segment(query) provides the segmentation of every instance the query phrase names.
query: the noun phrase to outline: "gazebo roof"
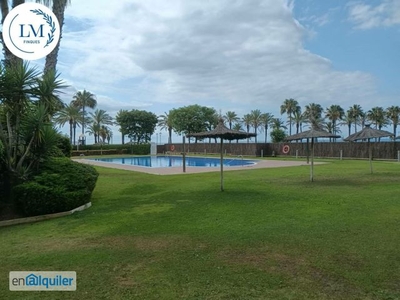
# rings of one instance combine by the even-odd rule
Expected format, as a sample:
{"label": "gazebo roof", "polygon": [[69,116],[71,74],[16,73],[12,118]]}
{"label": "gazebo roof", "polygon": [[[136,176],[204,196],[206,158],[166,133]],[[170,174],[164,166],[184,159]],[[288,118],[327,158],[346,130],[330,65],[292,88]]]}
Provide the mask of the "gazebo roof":
{"label": "gazebo roof", "polygon": [[365,125],[365,126],[362,130],[355,133],[351,135],[344,139],[346,141],[352,141],[369,139],[373,138],[377,138],[394,136],[393,134],[387,131],[375,129],[371,128],[369,123],[369,125]]}
{"label": "gazebo roof", "polygon": [[341,136],[333,134],[323,130],[313,128],[309,130],[296,134],[286,137],[285,140],[289,141],[294,140],[298,140],[310,138],[338,138]]}

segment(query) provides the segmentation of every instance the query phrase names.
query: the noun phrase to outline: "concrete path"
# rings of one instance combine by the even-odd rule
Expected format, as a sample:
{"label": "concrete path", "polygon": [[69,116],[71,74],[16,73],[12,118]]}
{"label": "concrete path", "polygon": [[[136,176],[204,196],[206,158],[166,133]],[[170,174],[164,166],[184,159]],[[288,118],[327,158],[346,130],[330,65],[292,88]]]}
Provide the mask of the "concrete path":
{"label": "concrete path", "polygon": [[[155,168],[127,165],[96,161],[88,159],[72,159],[75,161],[86,164],[110,168],[118,169],[141,172],[150,174],[161,175],[189,174],[197,173],[212,172],[220,171],[220,167],[186,167],[186,173],[183,173],[182,167],[169,167]],[[247,170],[265,168],[290,167],[295,166],[300,166],[309,165],[304,161],[290,161],[268,160],[253,160],[258,162],[254,165],[240,166],[236,166],[230,167],[224,166],[224,171],[243,170]],[[322,163],[313,163],[316,165]]]}

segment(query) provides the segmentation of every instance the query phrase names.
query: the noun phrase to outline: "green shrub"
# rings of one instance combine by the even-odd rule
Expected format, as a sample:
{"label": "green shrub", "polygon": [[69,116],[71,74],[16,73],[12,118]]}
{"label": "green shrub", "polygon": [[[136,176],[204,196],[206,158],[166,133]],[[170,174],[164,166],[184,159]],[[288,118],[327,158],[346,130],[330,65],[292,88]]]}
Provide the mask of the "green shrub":
{"label": "green shrub", "polygon": [[276,143],[283,142],[286,136],[286,133],[281,129],[274,129],[270,134],[271,138],[273,143]]}
{"label": "green shrub", "polygon": [[64,156],[69,157],[71,157],[72,145],[71,145],[69,137],[60,134],[59,139],[57,145],[58,148],[60,149]]}
{"label": "green shrub", "polygon": [[67,158],[52,158],[43,163],[40,168],[40,174],[34,177],[34,181],[46,185],[60,185],[66,187],[68,191],[73,191],[82,189],[86,189],[90,192],[92,192],[94,188],[98,177],[98,173],[92,166],[74,162]]}
{"label": "green shrub", "polygon": [[126,150],[129,154],[142,155],[146,155],[150,154],[150,144],[136,144],[132,145],[128,144],[118,144],[120,145],[114,144],[108,144],[104,145],[89,145],[79,146],[79,150],[81,151],[86,150],[113,150],[111,149]]}
{"label": "green shrub", "polygon": [[30,181],[17,185],[13,190],[15,203],[22,213],[29,216],[61,212],[70,210],[89,202],[98,177],[98,173],[93,167],[75,162],[67,158],[52,158],[42,164],[39,173]]}
{"label": "green shrub", "polygon": [[4,201],[6,196],[4,192],[5,192],[5,181],[6,171],[6,167],[4,163],[4,150],[2,145],[0,141],[0,203]]}

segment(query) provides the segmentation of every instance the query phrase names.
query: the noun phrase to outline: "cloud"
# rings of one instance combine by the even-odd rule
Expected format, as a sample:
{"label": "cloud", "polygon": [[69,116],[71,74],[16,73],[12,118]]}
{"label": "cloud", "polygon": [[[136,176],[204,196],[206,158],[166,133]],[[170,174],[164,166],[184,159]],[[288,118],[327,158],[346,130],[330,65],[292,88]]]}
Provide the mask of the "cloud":
{"label": "cloud", "polygon": [[374,6],[366,4],[362,2],[353,2],[348,5],[349,12],[349,20],[354,23],[356,29],[369,29],[379,27],[389,27],[397,25],[400,25],[400,0],[384,0],[381,4]]}
{"label": "cloud", "polygon": [[114,117],[120,109],[127,110],[135,109],[144,110],[148,110],[151,108],[151,104],[149,103],[138,101],[133,100],[125,101],[119,101],[109,97],[110,96],[102,95],[97,95],[96,98],[97,102],[97,106],[98,108],[106,110],[110,115]]}
{"label": "cloud", "polygon": [[[108,96],[105,106],[116,94],[119,100],[112,105],[130,105],[131,98],[156,108],[163,104],[173,107],[195,103],[206,105],[212,104],[217,109],[231,107],[257,107],[266,111],[277,108],[285,98],[295,98],[306,103],[315,101],[325,106],[333,103],[344,104],[355,99],[363,99],[364,103],[372,102],[376,97],[375,78],[368,73],[336,70],[330,61],[305,49],[303,43],[308,32],[293,16],[293,1],[279,0],[232,0],[196,1],[172,0],[167,2],[159,0],[122,0],[117,3],[109,1],[87,0],[74,3],[66,10],[66,27],[61,44],[60,64],[62,72],[79,89],[85,88],[95,93]],[[314,22],[325,23],[327,17],[322,17]]]}

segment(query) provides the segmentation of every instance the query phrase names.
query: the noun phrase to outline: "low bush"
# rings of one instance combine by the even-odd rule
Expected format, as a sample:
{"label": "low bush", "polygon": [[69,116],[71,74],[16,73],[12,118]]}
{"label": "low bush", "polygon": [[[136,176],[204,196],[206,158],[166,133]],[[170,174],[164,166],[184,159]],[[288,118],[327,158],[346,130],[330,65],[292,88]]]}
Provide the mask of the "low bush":
{"label": "low bush", "polygon": [[[146,155],[150,154],[150,144],[140,144],[136,145],[136,144],[132,145],[128,144],[108,144],[104,145],[89,145],[79,146],[79,151],[88,150],[126,150],[128,154],[141,155]],[[76,150],[76,147],[75,149],[72,150]]]}
{"label": "low bush", "polygon": [[70,210],[85,204],[89,202],[98,177],[98,173],[93,167],[75,162],[67,158],[52,158],[43,163],[39,173],[33,177],[33,179],[24,183],[15,186],[13,190],[15,203],[20,211],[27,216],[46,214],[61,212]]}
{"label": "low bush", "polygon": [[60,149],[64,156],[69,157],[71,156],[72,146],[70,142],[70,140],[68,136],[62,135],[60,133],[59,139],[57,145],[58,148]]}

